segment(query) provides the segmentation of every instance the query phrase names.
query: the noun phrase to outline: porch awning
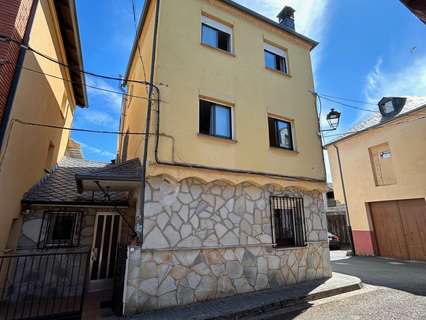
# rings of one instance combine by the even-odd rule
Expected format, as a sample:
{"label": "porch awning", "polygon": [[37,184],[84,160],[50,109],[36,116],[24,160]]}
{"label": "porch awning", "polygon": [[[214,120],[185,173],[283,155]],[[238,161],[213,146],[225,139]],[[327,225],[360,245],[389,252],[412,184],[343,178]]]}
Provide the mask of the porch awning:
{"label": "porch awning", "polygon": [[131,191],[139,187],[142,174],[142,168],[139,159],[134,159],[118,164],[112,164],[100,169],[96,169],[84,174],[76,174],[77,191],[80,193],[87,191],[98,191],[101,189],[108,192],[113,191]]}

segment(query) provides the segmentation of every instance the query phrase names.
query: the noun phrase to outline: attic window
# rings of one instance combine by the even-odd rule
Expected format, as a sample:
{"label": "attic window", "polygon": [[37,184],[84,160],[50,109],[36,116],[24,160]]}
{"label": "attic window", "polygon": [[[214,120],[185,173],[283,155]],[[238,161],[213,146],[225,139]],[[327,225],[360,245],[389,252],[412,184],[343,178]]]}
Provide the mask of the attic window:
{"label": "attic window", "polygon": [[389,114],[394,112],[395,110],[393,103],[393,101],[391,100],[387,102],[386,102],[383,107],[383,110],[385,114]]}

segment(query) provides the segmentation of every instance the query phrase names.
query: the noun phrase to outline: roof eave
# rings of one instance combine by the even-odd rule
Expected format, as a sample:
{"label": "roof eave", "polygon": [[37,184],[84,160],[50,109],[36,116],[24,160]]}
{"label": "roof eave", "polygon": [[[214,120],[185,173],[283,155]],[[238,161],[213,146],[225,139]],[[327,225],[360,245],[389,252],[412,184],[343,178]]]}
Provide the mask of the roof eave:
{"label": "roof eave", "polygon": [[[311,46],[310,50],[313,50],[319,43],[293,30],[280,25],[280,24],[266,17],[235,2],[230,0],[220,0],[230,6],[246,13],[281,30],[287,32],[292,35],[306,42]],[[129,80],[130,72],[134,58],[137,48],[138,42],[140,38],[146,19],[148,9],[150,5],[153,0],[146,0],[143,8],[141,17],[138,25],[137,32],[135,37],[126,70],[125,80]]]}
{"label": "roof eave", "polygon": [[84,69],[84,67],[82,55],[78,21],[76,11],[75,0],[59,0],[54,2],[57,15],[66,53],[68,64],[73,68],[69,68],[76,104],[81,107],[86,107],[88,103],[84,74],[79,71]]}
{"label": "roof eave", "polygon": [[407,116],[424,108],[426,108],[426,105],[423,105],[419,107],[402,114],[400,114],[384,122],[379,123],[370,127],[363,129],[354,133],[338,139],[334,140],[331,142],[324,145],[324,149],[332,145],[334,145],[340,142],[351,138],[365,132],[379,127],[384,126],[393,121],[403,117]]}

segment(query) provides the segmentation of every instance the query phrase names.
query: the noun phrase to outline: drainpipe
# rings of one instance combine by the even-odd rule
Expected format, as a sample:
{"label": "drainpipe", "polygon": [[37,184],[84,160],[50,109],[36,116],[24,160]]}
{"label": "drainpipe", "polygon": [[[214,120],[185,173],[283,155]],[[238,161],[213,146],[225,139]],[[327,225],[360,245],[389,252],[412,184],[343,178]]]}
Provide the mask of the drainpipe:
{"label": "drainpipe", "polygon": [[[160,0],[157,0],[154,26],[153,41],[150,76],[149,84],[148,103],[146,117],[146,122],[144,146],[142,166],[141,179],[141,185],[139,195],[139,200],[137,203],[137,212],[139,212],[139,217],[137,217],[137,223],[140,227],[137,228],[138,235],[139,239],[139,243],[142,247],[143,239],[145,199],[146,171],[147,168],[148,152],[150,132],[151,117],[152,107],[152,98],[153,92],[156,86],[154,84],[154,78],[156,58],[157,42],[157,37],[159,17],[160,7]],[[137,38],[136,41],[140,41]]]}
{"label": "drainpipe", "polygon": [[354,256],[356,255],[356,253],[354,245],[352,229],[349,213],[347,198],[345,185],[343,176],[343,172],[342,167],[340,154],[338,146],[335,144],[333,144],[336,150],[338,162],[339,170],[344,198],[345,205],[346,211],[347,231],[348,232],[351,249]]}

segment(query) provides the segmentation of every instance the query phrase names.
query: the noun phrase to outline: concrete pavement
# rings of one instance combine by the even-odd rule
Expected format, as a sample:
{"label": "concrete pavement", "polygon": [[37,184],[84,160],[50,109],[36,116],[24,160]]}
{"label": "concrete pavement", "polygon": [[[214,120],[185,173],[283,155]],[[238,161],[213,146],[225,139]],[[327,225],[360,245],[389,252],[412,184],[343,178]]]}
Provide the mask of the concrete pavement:
{"label": "concrete pavement", "polygon": [[421,295],[426,296],[426,262],[415,262],[390,259],[379,257],[346,257],[345,251],[331,251],[332,269],[336,272],[359,277],[363,283],[378,286],[400,290],[417,295]]}

